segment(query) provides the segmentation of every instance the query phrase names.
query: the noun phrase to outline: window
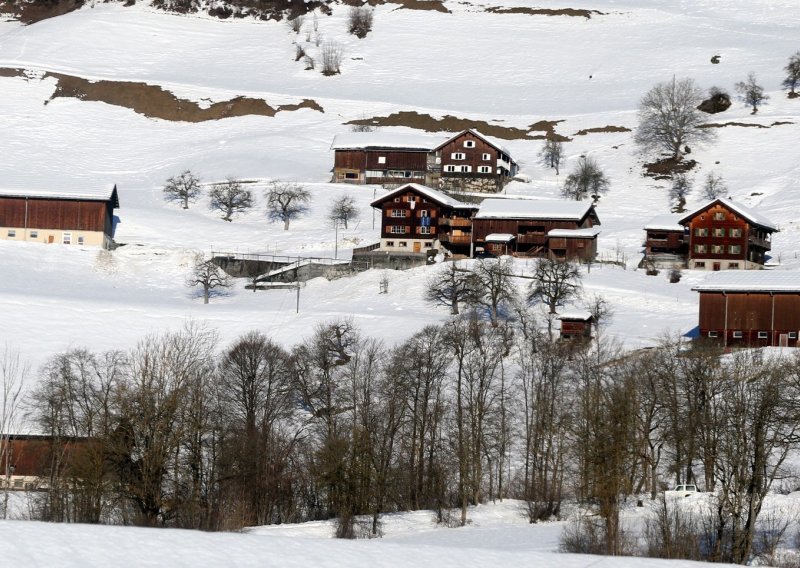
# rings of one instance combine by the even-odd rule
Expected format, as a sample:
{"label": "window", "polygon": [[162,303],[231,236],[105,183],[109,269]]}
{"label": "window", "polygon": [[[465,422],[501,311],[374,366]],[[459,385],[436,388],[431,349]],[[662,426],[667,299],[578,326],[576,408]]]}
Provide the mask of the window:
{"label": "window", "polygon": [[797,339],[797,332],[793,332],[791,331],[789,332],[788,333],[788,338],[791,339]]}
{"label": "window", "polygon": [[737,262],[733,262],[728,264],[728,268],[731,269],[739,269],[739,263]]}
{"label": "window", "polygon": [[456,152],[451,154],[451,158],[455,160],[463,160],[465,159],[465,155],[464,153]]}
{"label": "window", "polygon": [[408,195],[403,198],[403,201],[408,202],[415,202],[417,201],[417,197],[412,195]]}
{"label": "window", "polygon": [[78,241],[78,245],[84,245],[85,241],[84,237],[82,236],[78,236],[77,243]]}
{"label": "window", "polygon": [[30,238],[38,238],[38,231],[32,230],[34,231],[30,231]]}
{"label": "window", "polygon": [[741,252],[741,245],[730,245],[729,248],[729,253],[732,254],[740,254]]}
{"label": "window", "polygon": [[694,252],[697,253],[706,253],[707,249],[706,245],[696,244],[694,247]]}
{"label": "window", "polygon": [[709,331],[708,333],[708,337],[711,338],[717,338],[718,336],[718,332],[714,331]]}
{"label": "window", "polygon": [[465,166],[461,166],[461,171],[465,173],[469,173],[472,171],[472,167],[468,165],[463,165]]}
{"label": "window", "polygon": [[479,166],[478,168],[478,172],[481,173],[488,174],[492,173],[492,168],[488,166]]}
{"label": "window", "polygon": [[[405,226],[390,226],[390,231],[388,231],[392,234],[404,234],[407,232]],[[403,246],[402,244],[401,242],[401,246]]]}
{"label": "window", "polygon": [[378,159],[378,163],[381,164],[385,164],[386,162],[386,157],[384,156],[379,156]]}
{"label": "window", "polygon": [[431,233],[431,227],[429,226],[423,226],[419,227],[419,234],[426,235],[430,235]]}
{"label": "window", "polygon": [[723,254],[724,252],[724,246],[720,245],[712,245],[711,248],[711,253],[714,254]]}
{"label": "window", "polygon": [[405,241],[400,241],[399,243],[399,247],[407,247],[407,242]]}
{"label": "window", "polygon": [[455,172],[456,168],[456,166],[452,165],[446,165],[445,167],[445,171],[448,172]]}
{"label": "window", "polygon": [[725,235],[725,229],[723,228],[713,228],[712,231],[712,236],[717,237],[724,237]]}
{"label": "window", "polygon": [[714,220],[724,220],[726,219],[726,215],[725,213],[720,211],[721,212],[715,212],[714,215]]}
{"label": "window", "polygon": [[759,331],[758,334],[758,339],[768,339],[768,332],[766,331]]}
{"label": "window", "polygon": [[741,229],[737,228],[730,228],[729,231],[729,236],[732,237],[738,238],[742,236],[742,232]]}
{"label": "window", "polygon": [[428,210],[420,210],[419,213],[419,215],[421,218],[430,217],[430,211]]}
{"label": "window", "polygon": [[405,216],[405,211],[401,209],[392,209],[391,213],[391,217],[396,218],[406,217]]}
{"label": "window", "polygon": [[695,231],[695,236],[702,237],[708,236],[708,229],[706,228],[696,228]]}
{"label": "window", "polygon": [[430,242],[426,242],[422,245],[426,248],[430,248],[434,245]]}
{"label": "window", "polygon": [[393,241],[386,241],[386,246],[389,247],[393,247],[395,246],[395,242]]}
{"label": "window", "polygon": [[482,156],[482,160],[486,161],[490,161],[491,159],[491,154],[487,153],[483,153]]}
{"label": "window", "polygon": [[16,231],[13,229],[9,229],[7,232],[7,236],[10,238],[14,238],[16,235]]}
{"label": "window", "polygon": [[696,267],[694,268],[705,268],[705,262],[701,261],[702,262],[695,262],[694,266]]}
{"label": "window", "polygon": [[62,243],[66,245],[72,244],[71,243],[71,238],[72,236],[70,232],[64,232],[62,235]]}
{"label": "window", "polygon": [[474,148],[475,146],[475,141],[473,140],[465,140],[464,143],[464,147],[467,148]]}
{"label": "window", "polygon": [[365,173],[365,177],[370,178],[379,178],[386,177],[387,173],[385,170],[366,170]]}
{"label": "window", "polygon": [[394,200],[394,202],[399,202],[401,201],[400,197],[395,197]]}
{"label": "window", "polygon": [[741,331],[733,331],[732,333],[732,337],[735,339],[741,339],[743,336],[743,332]]}

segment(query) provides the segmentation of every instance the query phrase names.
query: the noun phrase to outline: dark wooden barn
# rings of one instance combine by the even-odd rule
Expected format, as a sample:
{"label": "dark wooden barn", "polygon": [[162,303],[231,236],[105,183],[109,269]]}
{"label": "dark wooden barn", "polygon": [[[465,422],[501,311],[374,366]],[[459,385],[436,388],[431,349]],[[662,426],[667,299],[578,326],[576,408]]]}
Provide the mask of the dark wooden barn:
{"label": "dark wooden barn", "polygon": [[451,190],[497,192],[517,173],[517,165],[506,148],[497,140],[483,135],[475,130],[470,129],[459,133],[435,148],[435,167],[440,176],[439,188]]}
{"label": "dark wooden barn", "polygon": [[13,435],[1,434],[0,439],[0,487],[15,490],[35,490],[47,488],[50,476],[55,472],[65,472],[77,459],[78,461],[90,440],[86,438],[66,437],[57,439],[51,436],[39,435]]}
{"label": "dark wooden barn", "polygon": [[688,249],[688,229],[679,223],[681,215],[675,214],[657,215],[645,225],[646,238],[644,243],[646,260],[658,267],[670,268],[675,267],[681,267],[685,265]]}
{"label": "dark wooden barn", "polygon": [[92,191],[16,190],[0,190],[0,237],[7,240],[78,245],[109,247],[112,243],[114,231],[114,210],[119,207],[117,189],[115,185],[111,190]]}
{"label": "dark wooden barn", "polygon": [[798,333],[800,329],[800,274],[788,271],[750,271],[746,272],[730,272],[714,274],[692,289],[699,292],[699,337],[719,340],[726,346],[750,347],[767,346],[798,346]]}
{"label": "dark wooden barn", "polygon": [[593,317],[590,312],[580,311],[564,312],[557,317],[560,322],[560,335],[559,339],[562,341],[587,341],[591,339],[592,335],[592,325],[594,321]]}

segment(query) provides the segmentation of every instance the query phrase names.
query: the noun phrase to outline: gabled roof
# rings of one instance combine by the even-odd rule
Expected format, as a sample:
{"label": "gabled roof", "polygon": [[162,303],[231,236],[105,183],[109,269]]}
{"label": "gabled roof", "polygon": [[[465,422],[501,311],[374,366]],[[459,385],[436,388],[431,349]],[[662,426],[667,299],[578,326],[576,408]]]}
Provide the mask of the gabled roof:
{"label": "gabled roof", "polygon": [[409,183],[401,186],[370,203],[371,207],[380,207],[382,203],[408,191],[412,190],[430,200],[442,205],[457,209],[478,209],[478,206],[474,204],[463,203],[441,192],[429,187],[415,183]]}
{"label": "gabled roof", "polygon": [[735,212],[748,221],[753,224],[774,232],[780,231],[777,226],[767,218],[753,210],[738,203],[729,198],[717,198],[681,218],[678,223],[684,224],[688,223],[690,219],[718,203]]}
{"label": "gabled roof", "polygon": [[511,155],[507,148],[496,138],[484,135],[474,129],[466,129],[447,139],[434,148],[434,150],[438,150],[468,132],[509,156],[510,158]]}
{"label": "gabled roof", "polygon": [[700,284],[692,288],[692,290],[702,292],[800,292],[800,272],[784,270],[730,270],[713,273]]}
{"label": "gabled roof", "polygon": [[355,132],[339,134],[335,136],[331,145],[331,150],[346,150],[387,149],[429,152],[440,145],[445,138],[441,136],[415,133],[398,133],[378,131],[374,132],[353,133]]}
{"label": "gabled roof", "polygon": [[543,220],[547,219],[580,221],[593,210],[593,204],[589,201],[516,199],[488,198],[483,201],[475,217],[477,219],[538,219]]}
{"label": "gabled roof", "polygon": [[75,190],[35,189],[4,189],[0,188],[0,197],[11,197],[41,199],[59,199],[89,201],[111,201],[114,208],[119,208],[119,203],[116,185],[111,189],[103,189],[99,188],[85,189],[79,191]]}
{"label": "gabled roof", "polygon": [[644,226],[644,230],[653,230],[676,231],[684,232],[684,227],[679,223],[683,215],[677,214],[662,214],[654,217]]}
{"label": "gabled roof", "polygon": [[587,311],[576,310],[572,311],[566,311],[559,314],[556,319],[561,320],[567,320],[588,321],[593,320],[593,315]]}

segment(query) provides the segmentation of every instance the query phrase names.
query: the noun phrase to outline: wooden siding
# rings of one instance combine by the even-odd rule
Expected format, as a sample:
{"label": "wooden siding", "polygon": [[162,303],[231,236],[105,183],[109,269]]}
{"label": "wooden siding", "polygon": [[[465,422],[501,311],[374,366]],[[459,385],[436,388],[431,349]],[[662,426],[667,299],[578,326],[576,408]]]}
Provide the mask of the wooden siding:
{"label": "wooden siding", "polygon": [[[596,238],[548,238],[547,233],[554,229],[571,229],[590,228],[596,224],[596,215],[591,212],[579,222],[548,219],[539,220],[531,219],[473,219],[473,241],[495,255],[498,250],[502,255],[506,252],[523,256],[549,256],[553,258],[581,259],[586,260],[596,256]],[[493,233],[502,233],[514,235],[515,239],[506,247],[490,249],[485,243],[486,237]]]}
{"label": "wooden siding", "polygon": [[102,231],[111,236],[113,213],[110,202],[104,201],[90,201],[59,199],[53,199],[6,197],[0,197],[0,226],[21,228],[71,230]]}
{"label": "wooden siding", "polygon": [[[718,203],[700,212],[689,220],[688,254],[690,259],[694,259],[710,261],[721,260],[730,260],[749,261],[763,265],[765,252],[770,249],[767,231],[751,225],[736,212]],[[731,230],[739,230],[739,237],[731,236]],[[739,246],[739,253],[731,252],[731,246]],[[705,247],[704,251],[698,249],[698,247]],[[707,231],[706,235],[697,233]],[[715,235],[715,230],[722,234]],[[715,251],[715,247],[722,247]]]}
{"label": "wooden siding", "polygon": [[646,230],[646,237],[645,246],[647,254],[656,254],[660,253],[673,254],[686,254],[688,249],[686,243],[688,236],[685,237],[683,230],[679,231],[656,230],[655,229]]}
{"label": "wooden siding", "polygon": [[[408,170],[425,172],[427,168],[427,151],[400,151],[366,150],[336,150],[334,168],[339,168],[363,170]],[[386,158],[384,163],[380,163],[380,157]]]}
{"label": "wooden siding", "polygon": [[[727,345],[745,344],[750,345],[779,345],[780,335],[800,332],[800,293],[771,293],[763,292],[743,293],[701,292],[699,303],[699,329],[702,337],[709,337],[709,332],[715,333],[720,341],[725,341]],[[767,333],[767,338],[758,338],[758,332]],[[791,346],[796,346],[797,337],[789,342]],[[735,332],[742,337],[734,337]]]}
{"label": "wooden siding", "polygon": [[[465,132],[448,143],[440,149],[441,163],[441,172],[443,177],[488,178],[498,178],[497,170],[498,166],[498,150],[470,132]],[[455,166],[457,170],[462,166],[471,166],[471,172],[467,173],[458,171],[454,172],[447,172],[447,165]],[[491,168],[489,173],[478,173],[478,167],[487,165]],[[456,160],[451,156],[455,153],[464,153],[464,160]],[[464,147],[464,143],[468,140],[474,142],[475,146],[471,148]],[[483,154],[489,154],[489,160],[483,160]]]}

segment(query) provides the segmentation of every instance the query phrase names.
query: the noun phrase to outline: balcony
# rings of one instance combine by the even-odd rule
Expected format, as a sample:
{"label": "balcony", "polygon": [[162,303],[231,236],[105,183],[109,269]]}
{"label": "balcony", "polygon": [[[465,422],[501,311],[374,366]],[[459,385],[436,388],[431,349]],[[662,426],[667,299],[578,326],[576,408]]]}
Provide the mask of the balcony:
{"label": "balcony", "polygon": [[771,250],[771,242],[768,240],[763,238],[759,238],[752,235],[748,237],[748,241],[749,245],[762,248],[765,250]]}
{"label": "balcony", "polygon": [[438,236],[439,241],[443,243],[450,243],[456,245],[469,245],[471,242],[471,235],[458,235],[456,236],[444,233],[439,235]]}
{"label": "balcony", "polygon": [[472,223],[472,220],[463,218],[453,218],[443,217],[439,219],[439,226],[462,227],[471,227]]}
{"label": "balcony", "polygon": [[544,245],[547,241],[547,236],[543,233],[530,233],[526,234],[519,234],[517,237],[517,242],[521,244],[525,244]]}

